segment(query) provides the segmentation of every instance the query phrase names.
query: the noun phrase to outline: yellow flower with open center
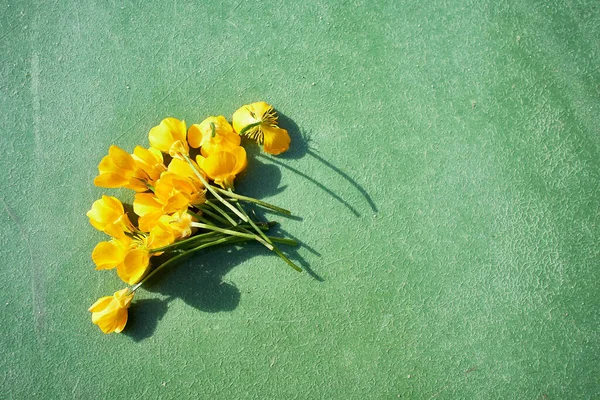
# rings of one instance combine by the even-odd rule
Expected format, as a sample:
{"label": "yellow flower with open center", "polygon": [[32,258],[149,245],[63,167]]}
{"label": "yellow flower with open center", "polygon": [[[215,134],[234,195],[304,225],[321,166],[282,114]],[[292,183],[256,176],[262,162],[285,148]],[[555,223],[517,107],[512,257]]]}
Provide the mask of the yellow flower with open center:
{"label": "yellow flower with open center", "polygon": [[287,130],[277,127],[277,116],[273,107],[265,102],[262,101],[242,106],[233,115],[233,127],[238,134],[255,140],[262,145],[265,152],[275,155],[281,154],[289,149],[291,140]]}
{"label": "yellow flower with open center", "polygon": [[120,333],[124,328],[127,322],[128,316],[128,309],[134,296],[134,293],[130,293],[128,288],[115,292],[113,296],[107,296],[99,299],[90,307],[88,311],[92,312],[92,322],[95,324],[106,334],[114,332]]}
{"label": "yellow flower with open center", "polygon": [[234,178],[246,167],[247,163],[246,153],[243,147],[239,146],[230,150],[211,153],[208,157],[198,156],[197,162],[201,169],[217,184],[226,189],[234,189]]}
{"label": "yellow flower with open center", "polygon": [[96,270],[104,270],[117,269],[117,275],[126,283],[132,285],[140,281],[146,273],[150,264],[150,256],[160,255],[157,253],[151,253],[151,250],[163,247],[173,243],[175,241],[175,237],[173,233],[162,226],[158,225],[151,229],[150,234],[139,233],[132,237],[126,235],[104,242],[100,242],[94,249],[92,253],[92,259],[96,265]]}
{"label": "yellow flower with open center", "polygon": [[223,150],[232,149],[240,145],[241,139],[239,135],[234,132],[233,128],[223,116],[212,116],[207,118],[199,124],[195,124],[191,126],[188,132],[188,140],[191,147],[196,148],[200,147],[202,155],[206,157],[213,152]]}
{"label": "yellow flower with open center", "polygon": [[187,132],[185,121],[181,121],[175,118],[164,118],[160,124],[152,128],[149,133],[149,141],[151,146],[174,157],[178,156],[180,154],[188,155],[189,149],[186,138]]}

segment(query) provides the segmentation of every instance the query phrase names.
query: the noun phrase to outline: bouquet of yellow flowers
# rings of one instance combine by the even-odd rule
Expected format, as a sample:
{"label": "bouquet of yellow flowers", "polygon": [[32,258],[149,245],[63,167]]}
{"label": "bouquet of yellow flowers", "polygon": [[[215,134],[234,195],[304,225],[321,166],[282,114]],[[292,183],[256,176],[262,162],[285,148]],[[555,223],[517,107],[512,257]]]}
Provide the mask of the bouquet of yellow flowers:
{"label": "bouquet of yellow flowers", "polygon": [[[302,271],[277,248],[276,243],[296,245],[296,241],[266,235],[273,223],[254,220],[244,208],[243,203],[252,203],[283,214],[291,214],[288,210],[234,192],[234,179],[247,165],[246,150],[240,145],[242,136],[256,141],[263,146],[264,151],[276,155],[288,150],[290,143],[288,132],[277,125],[277,116],[272,106],[264,102],[256,102],[239,108],[233,115],[232,125],[222,116],[211,116],[187,129],[186,122],[167,117],[149,131],[149,148],[137,146],[131,154],[113,144],[98,166],[99,173],[93,182],[97,186],[107,188],[125,187],[136,191],[132,208],[137,217],[137,227],[132,223],[119,198],[104,195],[94,203],[87,214],[92,225],[110,236],[110,240],[101,242],[93,249],[92,258],[97,270],[116,269],[117,276],[129,286],[97,301],[89,309],[92,313],[92,320],[104,333],[121,332],[126,325],[129,307],[138,288],[159,271],[200,250],[218,245],[257,241],[276,254],[297,271]],[[170,256],[161,265],[152,265],[153,257],[163,255]],[[199,150],[195,160],[190,156],[190,147]]]}

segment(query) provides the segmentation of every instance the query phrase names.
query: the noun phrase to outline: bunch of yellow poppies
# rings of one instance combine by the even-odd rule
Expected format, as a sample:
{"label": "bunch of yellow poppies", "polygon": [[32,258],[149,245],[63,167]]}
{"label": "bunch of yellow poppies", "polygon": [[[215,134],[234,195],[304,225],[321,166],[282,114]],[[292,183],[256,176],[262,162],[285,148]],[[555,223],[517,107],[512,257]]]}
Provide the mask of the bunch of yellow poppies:
{"label": "bunch of yellow poppies", "polygon": [[[233,115],[232,125],[222,116],[211,116],[187,129],[186,122],[167,117],[149,131],[149,148],[137,146],[131,154],[113,144],[98,166],[99,173],[93,182],[97,186],[107,188],[125,187],[135,191],[133,210],[137,217],[137,226],[132,223],[119,198],[104,195],[94,203],[87,214],[92,225],[110,236],[110,240],[101,242],[93,249],[92,258],[97,270],[116,270],[118,277],[129,286],[97,301],[89,309],[92,313],[92,320],[104,333],[121,332],[127,322],[128,310],[137,289],[156,272],[193,253],[212,246],[257,241],[275,253],[296,270],[302,271],[278,249],[275,243],[295,245],[293,240],[270,236],[265,234],[274,223],[257,221],[251,218],[242,203],[252,203],[285,214],[290,211],[234,192],[234,179],[247,165],[246,151],[241,145],[241,138],[246,137],[263,145],[264,151],[276,155],[288,150],[290,143],[288,132],[277,125],[277,116],[272,106],[264,102],[257,102],[240,107]],[[154,266],[151,258],[163,255],[171,256],[160,265]],[[194,160],[190,152],[198,153]]]}

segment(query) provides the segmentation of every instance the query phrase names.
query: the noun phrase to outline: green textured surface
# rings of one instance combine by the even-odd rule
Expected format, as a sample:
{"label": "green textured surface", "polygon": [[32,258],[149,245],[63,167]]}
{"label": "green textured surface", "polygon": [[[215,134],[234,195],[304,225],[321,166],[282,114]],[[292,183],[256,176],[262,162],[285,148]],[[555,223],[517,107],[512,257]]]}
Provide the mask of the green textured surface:
{"label": "green textured surface", "polygon": [[[198,2],[2,2],[0,9],[0,72],[1,150],[0,198],[1,398],[299,398],[478,398],[567,399],[600,397],[600,311],[599,288],[600,4],[596,1],[493,1],[421,2],[389,1],[255,2],[235,0],[203,5]],[[241,104],[264,99],[277,106],[293,134],[293,150],[275,164],[267,158],[254,158],[237,189],[292,209],[302,220],[282,220],[282,228],[308,245],[291,254],[322,279],[296,273],[256,245],[229,254],[217,249],[163,276],[161,282],[138,294],[125,334],[105,336],[91,323],[87,307],[96,299],[122,287],[113,273],[94,272],[89,252],[103,236],[90,226],[84,213],[103,191],[91,185],[98,162],[112,142],[131,151],[136,144],[147,144],[147,130],[169,114],[195,123],[211,114],[230,115]]]}

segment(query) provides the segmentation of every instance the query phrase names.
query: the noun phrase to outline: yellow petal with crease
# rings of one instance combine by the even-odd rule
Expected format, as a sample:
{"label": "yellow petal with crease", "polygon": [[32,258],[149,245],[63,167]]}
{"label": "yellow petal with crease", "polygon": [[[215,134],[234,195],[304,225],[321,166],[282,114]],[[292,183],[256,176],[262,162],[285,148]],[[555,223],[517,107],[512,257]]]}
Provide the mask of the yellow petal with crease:
{"label": "yellow petal with crease", "polygon": [[128,251],[123,261],[117,268],[117,274],[126,284],[133,285],[140,281],[148,269],[150,256],[147,249],[136,248]]}
{"label": "yellow petal with crease", "polygon": [[92,253],[92,259],[96,266],[96,270],[106,270],[115,268],[123,261],[125,254],[125,249],[117,244],[111,241],[112,242],[100,242],[94,249]]}
{"label": "yellow petal with crease", "polygon": [[261,126],[264,136],[264,141],[263,145],[264,151],[271,154],[276,155],[280,154],[288,150],[290,145],[291,140],[287,130],[274,126]]}

